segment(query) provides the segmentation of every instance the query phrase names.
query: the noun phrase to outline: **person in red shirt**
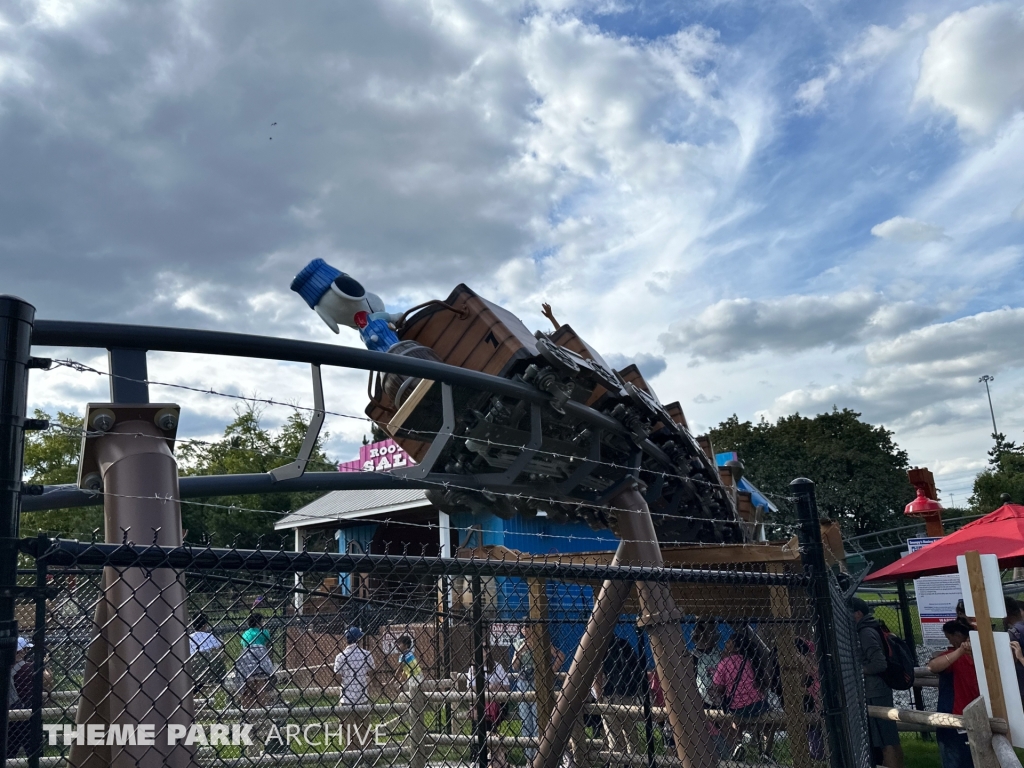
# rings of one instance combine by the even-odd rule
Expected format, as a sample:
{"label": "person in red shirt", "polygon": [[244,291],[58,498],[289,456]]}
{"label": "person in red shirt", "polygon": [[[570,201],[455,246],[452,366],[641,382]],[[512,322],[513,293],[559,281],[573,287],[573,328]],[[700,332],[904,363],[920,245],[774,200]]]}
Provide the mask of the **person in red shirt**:
{"label": "person in red shirt", "polygon": [[948,670],[952,673],[954,682],[954,693],[953,714],[960,715],[968,704],[980,695],[980,692],[969,640],[970,626],[958,619],[944,624],[943,631],[950,643],[951,649],[933,659],[928,664],[930,671],[937,674]]}
{"label": "person in red shirt", "polygon": [[[965,621],[958,619],[944,624],[943,631],[951,646],[949,650],[934,657],[928,664],[929,670],[936,674],[948,674],[952,676],[953,688],[952,714],[961,715],[964,708],[980,695],[980,691],[969,640],[971,628]],[[945,751],[940,750],[943,760],[943,768],[969,768],[974,766],[966,736],[957,732],[943,733],[944,741],[949,742]]]}

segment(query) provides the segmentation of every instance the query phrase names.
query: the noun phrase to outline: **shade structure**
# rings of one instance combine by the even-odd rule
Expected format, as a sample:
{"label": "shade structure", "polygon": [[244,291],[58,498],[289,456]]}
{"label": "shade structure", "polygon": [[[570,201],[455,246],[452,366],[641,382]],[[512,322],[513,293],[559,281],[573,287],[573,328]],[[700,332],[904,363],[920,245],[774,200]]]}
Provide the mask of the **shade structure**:
{"label": "shade structure", "polygon": [[1007,503],[985,516],[964,526],[957,531],[868,576],[865,581],[912,579],[925,576],[953,573],[957,571],[956,557],[974,549],[983,554],[996,554],[1001,568],[1024,566],[1024,506]]}

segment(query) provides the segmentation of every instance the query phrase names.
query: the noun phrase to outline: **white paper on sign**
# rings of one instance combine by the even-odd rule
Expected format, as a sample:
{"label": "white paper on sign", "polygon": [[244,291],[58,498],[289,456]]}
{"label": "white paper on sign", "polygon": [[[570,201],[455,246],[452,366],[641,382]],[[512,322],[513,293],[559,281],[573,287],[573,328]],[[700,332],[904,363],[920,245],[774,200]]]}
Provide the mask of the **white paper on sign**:
{"label": "white paper on sign", "polygon": [[[939,650],[947,648],[948,643],[942,631],[943,624],[956,618],[956,604],[963,597],[958,573],[916,578],[914,582],[923,645]],[[908,551],[904,556],[911,554],[941,539],[938,537],[914,537],[907,540]]]}
{"label": "white paper on sign", "polygon": [[[983,553],[980,557],[984,582],[990,615],[993,619],[1004,618],[1006,613],[997,556]],[[966,615],[970,617],[976,617],[965,556],[961,555],[956,558],[964,602]]]}
{"label": "white paper on sign", "polygon": [[[1024,706],[1018,686],[1012,653],[1009,642],[1009,635],[1005,632],[994,632],[996,656],[1007,714],[1010,733],[1009,738],[1014,747],[1024,747]],[[993,717],[988,688],[988,683],[980,648],[980,639],[977,631],[971,631],[970,638],[973,658],[980,691],[985,700],[989,718]]]}

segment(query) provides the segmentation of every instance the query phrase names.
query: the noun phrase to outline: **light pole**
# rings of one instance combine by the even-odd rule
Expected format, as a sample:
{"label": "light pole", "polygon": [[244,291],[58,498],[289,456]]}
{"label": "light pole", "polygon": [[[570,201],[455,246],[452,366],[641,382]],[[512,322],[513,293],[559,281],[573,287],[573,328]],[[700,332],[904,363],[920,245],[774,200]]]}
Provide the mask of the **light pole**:
{"label": "light pole", "polygon": [[989,386],[989,382],[994,381],[994,377],[986,374],[979,378],[979,383],[984,383],[985,385],[992,420],[993,430],[993,439],[998,433],[996,425]]}

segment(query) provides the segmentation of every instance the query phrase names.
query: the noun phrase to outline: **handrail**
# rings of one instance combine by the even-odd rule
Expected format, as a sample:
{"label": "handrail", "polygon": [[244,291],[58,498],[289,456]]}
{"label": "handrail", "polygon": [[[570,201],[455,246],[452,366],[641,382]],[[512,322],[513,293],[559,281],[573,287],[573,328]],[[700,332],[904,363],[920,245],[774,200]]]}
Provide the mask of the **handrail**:
{"label": "handrail", "polygon": [[[305,363],[407,375],[516,398],[531,403],[544,404],[552,400],[550,395],[525,383],[426,359],[408,357],[337,345],[254,335],[193,329],[71,321],[36,320],[31,341],[34,346],[136,349],[140,350],[217,355]],[[180,479],[181,498],[278,492],[434,487],[436,482],[423,483],[378,473],[307,472],[303,476],[276,482],[267,474],[185,477]],[[35,511],[101,504],[102,497],[83,491],[72,485],[45,486],[41,495],[23,497],[23,511]],[[615,419],[581,403],[570,400],[562,406],[566,413],[602,431],[635,440],[628,429]],[[636,443],[642,451],[667,469],[674,469],[674,464],[665,452],[648,439]],[[458,482],[471,482],[467,476],[460,475]]]}
{"label": "handrail", "polygon": [[52,566],[81,565],[186,569],[190,568],[315,573],[362,572],[386,573],[389,577],[404,576],[436,577],[450,573],[455,569],[466,575],[553,578],[584,581],[617,580],[716,584],[720,583],[771,586],[803,586],[808,582],[804,573],[771,573],[728,569],[598,565],[473,558],[410,557],[393,555],[325,553],[230,549],[186,545],[178,547],[104,543],[34,537],[20,540],[21,550]]}
{"label": "handrail", "polygon": [[[907,710],[878,706],[867,706],[868,716],[903,723],[929,726],[933,728],[953,728],[962,730],[966,727],[962,716],[944,713]],[[990,718],[991,729],[993,733],[1004,735],[1009,733],[1008,725],[1005,720],[997,718]]]}

